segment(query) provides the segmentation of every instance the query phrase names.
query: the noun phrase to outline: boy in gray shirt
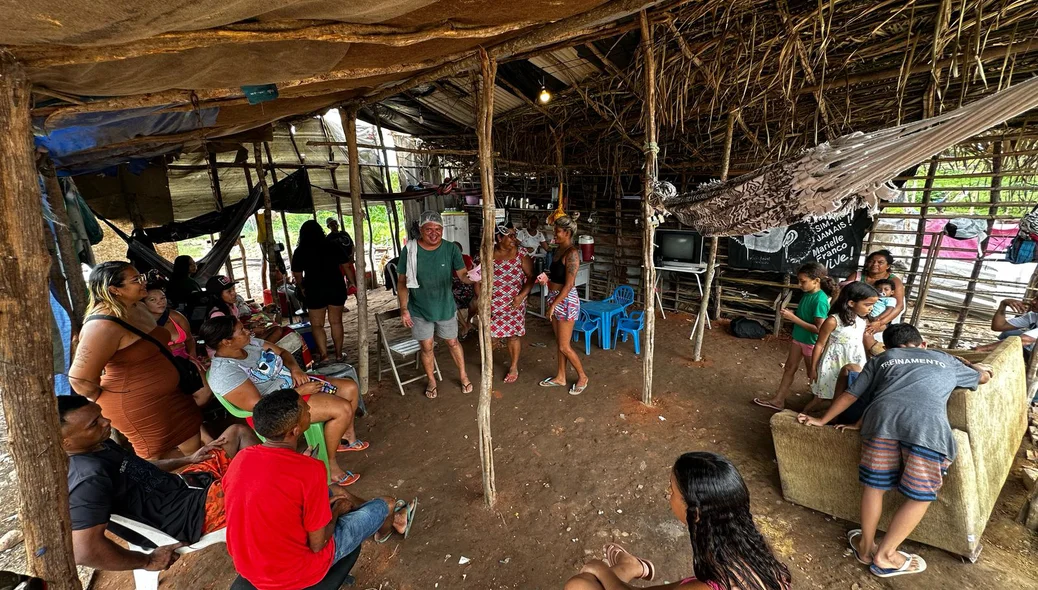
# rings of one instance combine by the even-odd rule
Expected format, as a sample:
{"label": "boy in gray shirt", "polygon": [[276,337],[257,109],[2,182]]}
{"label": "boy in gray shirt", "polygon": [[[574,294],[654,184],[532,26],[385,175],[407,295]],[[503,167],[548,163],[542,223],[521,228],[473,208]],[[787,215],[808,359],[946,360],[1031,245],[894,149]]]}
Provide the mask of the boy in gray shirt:
{"label": "boy in gray shirt", "polygon": [[[863,486],[861,528],[848,532],[848,539],[857,559],[879,577],[890,577],[923,572],[927,565],[920,556],[899,552],[898,548],[919,523],[941,486],[948,467],[956,457],[956,447],[947,415],[947,403],[952,391],[958,387],[973,389],[991,379],[990,369],[972,364],[942,352],[927,349],[919,332],[910,324],[892,324],[883,333],[886,351],[870,360],[852,384],[833,403],[821,420],[802,413],[797,419],[802,423],[814,426],[824,426],[864,395],[870,400],[861,420],[862,452],[859,468],[859,480]],[[882,510],[883,495],[896,487],[907,499],[894,515],[884,539],[877,546],[875,536]]]}

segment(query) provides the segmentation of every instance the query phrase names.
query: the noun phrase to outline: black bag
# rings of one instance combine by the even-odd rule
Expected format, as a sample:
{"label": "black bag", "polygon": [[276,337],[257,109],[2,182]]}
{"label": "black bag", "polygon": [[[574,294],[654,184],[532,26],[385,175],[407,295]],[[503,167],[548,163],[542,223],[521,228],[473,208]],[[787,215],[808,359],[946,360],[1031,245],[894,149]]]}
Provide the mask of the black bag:
{"label": "black bag", "polygon": [[117,323],[133,333],[154,344],[173,365],[179,376],[179,387],[184,393],[191,394],[204,387],[204,382],[198,367],[195,363],[187,359],[174,356],[169,350],[165,344],[161,343],[156,339],[117,317],[109,315],[92,315],[87,317],[85,321],[100,319],[111,321]]}
{"label": "black bag", "polygon": [[762,339],[766,336],[767,332],[763,325],[754,320],[742,317],[731,320],[730,327],[731,333],[735,336],[739,338]]}

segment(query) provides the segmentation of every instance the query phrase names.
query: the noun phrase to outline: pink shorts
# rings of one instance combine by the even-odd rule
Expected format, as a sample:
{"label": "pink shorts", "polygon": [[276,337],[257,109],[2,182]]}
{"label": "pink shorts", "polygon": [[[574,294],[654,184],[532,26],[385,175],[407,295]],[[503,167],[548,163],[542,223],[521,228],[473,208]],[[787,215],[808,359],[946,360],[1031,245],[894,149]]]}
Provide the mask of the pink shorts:
{"label": "pink shorts", "polygon": [[800,347],[801,350],[804,357],[810,359],[812,358],[815,345],[811,344],[808,344],[793,340],[794,344]]}

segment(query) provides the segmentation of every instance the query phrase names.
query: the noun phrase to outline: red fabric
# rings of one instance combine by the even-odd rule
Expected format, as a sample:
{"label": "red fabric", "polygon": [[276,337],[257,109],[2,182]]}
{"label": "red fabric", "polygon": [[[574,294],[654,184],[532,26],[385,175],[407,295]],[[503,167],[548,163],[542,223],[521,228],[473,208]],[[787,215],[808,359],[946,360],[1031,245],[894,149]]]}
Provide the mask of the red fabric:
{"label": "red fabric", "polygon": [[[245,419],[249,427],[255,430],[254,422],[252,415],[248,416]],[[306,404],[312,395],[302,395],[302,399]]]}
{"label": "red fabric", "polygon": [[291,450],[257,445],[243,450],[237,454],[224,479],[225,508],[227,521],[227,549],[238,572],[256,587],[265,590],[288,590],[310,586],[321,580],[329,570],[334,554],[334,540],[330,540],[321,551],[313,553],[308,546],[308,533],[325,527],[332,519],[324,463]]}
{"label": "red fabric", "polygon": [[500,338],[517,337],[525,335],[525,305],[517,310],[512,307],[514,299],[522,289],[528,279],[522,268],[522,253],[512,259],[505,261],[495,261],[491,307],[491,320],[490,329],[492,338]]}
{"label": "red fabric", "polygon": [[462,253],[463,261],[467,270],[472,270],[474,267],[474,262],[471,256]]}

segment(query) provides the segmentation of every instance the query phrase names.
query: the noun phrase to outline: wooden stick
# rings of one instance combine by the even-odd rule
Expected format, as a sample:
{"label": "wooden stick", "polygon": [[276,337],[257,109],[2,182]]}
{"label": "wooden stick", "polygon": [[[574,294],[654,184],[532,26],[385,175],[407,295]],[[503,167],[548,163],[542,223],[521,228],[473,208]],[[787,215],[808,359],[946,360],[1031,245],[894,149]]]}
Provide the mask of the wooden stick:
{"label": "wooden stick", "polygon": [[277,284],[275,273],[277,269],[272,220],[273,212],[270,194],[263,167],[263,159],[260,142],[253,143],[255,166],[259,185],[263,194],[265,213],[263,217],[265,236],[263,247],[268,272],[265,278],[269,277],[269,286],[276,315],[280,313],[280,301],[277,295]]}
{"label": "wooden stick", "polygon": [[24,537],[28,573],[46,580],[50,589],[80,590],[73,552],[67,481],[68,459],[63,449],[53,385],[52,321],[48,296],[48,282],[51,260],[47,253],[30,118],[30,86],[23,68],[5,51],[0,51],[0,196],[4,211],[0,222],[0,308],[0,387],[10,446],[19,488],[19,521]]}
{"label": "wooden stick", "polygon": [[[643,239],[642,258],[642,283],[644,314],[644,339],[642,404],[652,405],[652,395],[656,305],[655,300],[656,274],[653,259],[655,225],[653,219],[654,213],[650,204],[650,198],[658,178],[658,153],[656,115],[656,66],[653,47],[653,33],[646,14],[643,10],[639,15],[644,68],[643,91],[644,96],[643,127],[645,131],[645,171],[643,177],[642,220]],[[600,326],[599,330],[609,330],[612,326]]]}
{"label": "wooden stick", "polygon": [[[702,361],[702,349],[710,299],[710,292],[717,266],[717,255],[719,247],[719,238],[711,237],[711,246],[703,286],[703,294],[698,315],[693,346],[693,361]],[[723,183],[728,178],[732,146],[737,113],[733,111],[729,113],[725,140],[724,155],[722,162],[720,178]],[[720,289],[720,281],[718,281],[718,289]],[[720,291],[718,295],[720,305]]]}
{"label": "wooden stick", "polygon": [[[376,108],[371,110],[374,112],[377,135],[376,138],[376,144],[382,152],[386,184],[386,193],[393,193],[392,180],[392,176],[388,160],[388,148],[385,144],[385,140],[381,123],[381,118]],[[395,203],[391,201],[386,201],[385,205],[389,214],[387,218],[390,226],[394,256],[399,256],[401,248],[399,237],[399,220]]]}
{"label": "wooden stick", "polygon": [[[427,149],[398,147],[400,146],[391,147],[374,144],[358,143],[358,147],[363,149],[386,150],[415,154],[436,155],[451,155],[469,157],[476,157],[479,155],[478,150],[438,149],[429,148]],[[307,141],[307,146],[324,146],[345,147],[349,142],[321,141],[312,141]]]}
{"label": "wooden stick", "polygon": [[190,50],[231,45],[293,41],[319,42],[348,44],[357,43],[402,47],[430,41],[448,39],[486,39],[542,24],[544,21],[523,21],[491,26],[474,26],[448,21],[431,26],[423,27],[397,27],[389,25],[354,23],[339,23],[304,27],[288,30],[245,30],[226,28],[172,32],[123,44],[94,47],[84,47],[64,45],[37,45],[12,47],[17,58],[31,68],[41,68],[102,63],[156,55],[181,53]]}
{"label": "wooden stick", "polygon": [[369,249],[364,234],[364,217],[365,211],[361,203],[361,178],[359,162],[359,150],[357,144],[357,109],[346,110],[340,109],[341,120],[345,123],[344,129],[348,143],[348,151],[350,178],[351,215],[353,222],[355,252],[360,254],[355,256],[356,273],[358,278],[356,288],[358,327],[358,371],[360,379],[360,392],[363,396],[368,390],[369,380],[369,342],[366,264],[364,252]]}
{"label": "wooden stick", "polygon": [[57,178],[53,163],[49,155],[44,153],[41,164],[41,173],[45,182],[48,200],[55,222],[59,255],[61,259],[62,270],[68,285],[71,306],[70,315],[72,323],[72,334],[78,336],[89,301],[89,297],[81,268],[80,260],[71,234],[69,217],[64,198],[64,193]]}
{"label": "wooden stick", "polygon": [[[927,214],[929,210],[928,205],[930,201],[932,189],[935,181],[935,176],[938,165],[936,157],[931,159],[924,185],[924,189],[922,199],[922,207],[918,216],[918,223],[912,261],[910,267],[908,281],[904,284],[905,291],[904,298],[907,306],[914,280],[914,275],[918,272],[926,227]],[[866,252],[866,257],[871,253]]]}
{"label": "wooden stick", "polygon": [[496,501],[496,489],[490,416],[494,374],[494,358],[490,330],[494,264],[493,235],[495,224],[494,170],[492,137],[494,105],[494,92],[497,64],[482,47],[479,52],[480,66],[477,106],[477,136],[480,155],[479,160],[480,178],[483,196],[482,209],[483,219],[481,253],[482,277],[479,299],[480,336],[482,363],[477,418],[485,506],[492,509]]}
{"label": "wooden stick", "polygon": [[943,231],[936,235],[936,238],[932,238],[928,249],[927,260],[922,279],[918,296],[917,296],[910,322],[913,326],[917,326],[919,320],[922,315],[936,264],[938,260],[942,241],[945,235]]}

